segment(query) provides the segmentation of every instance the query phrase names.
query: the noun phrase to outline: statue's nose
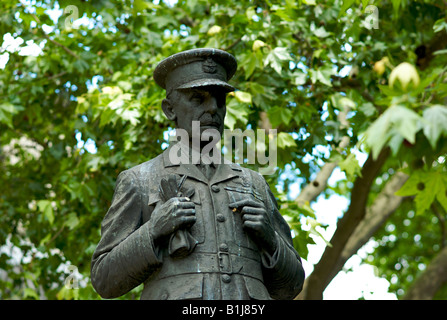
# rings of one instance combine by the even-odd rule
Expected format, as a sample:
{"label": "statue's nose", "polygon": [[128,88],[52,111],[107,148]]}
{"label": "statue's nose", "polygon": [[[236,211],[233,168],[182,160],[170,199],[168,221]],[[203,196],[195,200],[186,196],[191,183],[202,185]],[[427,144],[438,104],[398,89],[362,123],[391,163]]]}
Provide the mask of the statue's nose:
{"label": "statue's nose", "polygon": [[217,100],[214,96],[210,95],[206,100],[205,102],[206,108],[206,112],[212,115],[216,113],[218,108]]}

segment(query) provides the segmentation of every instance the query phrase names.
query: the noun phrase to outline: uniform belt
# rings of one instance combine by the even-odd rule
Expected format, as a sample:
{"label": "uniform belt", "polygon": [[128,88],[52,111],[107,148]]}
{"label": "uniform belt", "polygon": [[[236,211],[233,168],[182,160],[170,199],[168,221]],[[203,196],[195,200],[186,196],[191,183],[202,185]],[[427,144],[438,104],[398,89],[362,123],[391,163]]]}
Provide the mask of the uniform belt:
{"label": "uniform belt", "polygon": [[180,259],[166,257],[162,267],[156,277],[160,279],[183,274],[211,273],[228,274],[238,274],[248,276],[263,281],[261,263],[260,259],[255,260],[241,255],[227,252],[208,253],[200,252],[193,252],[187,257]]}

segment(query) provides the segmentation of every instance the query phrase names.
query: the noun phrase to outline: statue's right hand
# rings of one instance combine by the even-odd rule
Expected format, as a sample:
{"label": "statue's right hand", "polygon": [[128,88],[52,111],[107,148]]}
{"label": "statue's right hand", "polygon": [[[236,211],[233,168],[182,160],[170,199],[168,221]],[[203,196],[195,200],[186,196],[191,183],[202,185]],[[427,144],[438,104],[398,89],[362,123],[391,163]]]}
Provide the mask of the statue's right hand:
{"label": "statue's right hand", "polygon": [[186,197],[173,197],[154,210],[149,221],[150,225],[150,232],[154,240],[156,240],[162,237],[167,236],[173,233],[177,230],[181,228],[183,229],[191,226],[196,222],[195,211],[195,204]]}

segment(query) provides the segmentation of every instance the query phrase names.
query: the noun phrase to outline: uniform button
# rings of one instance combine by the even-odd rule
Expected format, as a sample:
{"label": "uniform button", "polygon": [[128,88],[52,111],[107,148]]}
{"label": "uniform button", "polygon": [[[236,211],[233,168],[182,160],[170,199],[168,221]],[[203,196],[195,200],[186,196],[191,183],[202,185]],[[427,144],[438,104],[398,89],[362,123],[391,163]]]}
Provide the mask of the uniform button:
{"label": "uniform button", "polygon": [[217,193],[221,190],[220,189],[218,186],[214,185],[212,186],[211,187],[211,188],[213,192]]}
{"label": "uniform button", "polygon": [[228,248],[229,249],[227,244],[226,243],[222,243],[221,245],[220,243],[219,250],[222,252],[228,252]]}
{"label": "uniform button", "polygon": [[226,221],[225,220],[225,216],[222,214],[217,214],[216,217],[217,221],[222,222]]}
{"label": "uniform button", "polygon": [[221,277],[222,281],[225,283],[230,283],[231,281],[231,276],[227,274],[223,274]]}

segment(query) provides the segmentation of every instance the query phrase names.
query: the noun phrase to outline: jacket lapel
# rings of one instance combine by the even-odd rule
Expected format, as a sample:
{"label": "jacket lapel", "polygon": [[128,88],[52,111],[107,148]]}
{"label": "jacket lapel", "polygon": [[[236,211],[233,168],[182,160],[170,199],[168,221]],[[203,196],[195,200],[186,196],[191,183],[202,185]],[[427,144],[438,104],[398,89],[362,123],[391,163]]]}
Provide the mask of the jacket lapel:
{"label": "jacket lapel", "polygon": [[217,183],[234,178],[234,177],[238,177],[242,175],[242,170],[238,165],[231,163],[230,164],[226,163],[222,163],[222,164],[217,165],[217,169],[215,173],[210,182],[210,184],[214,184]]}

